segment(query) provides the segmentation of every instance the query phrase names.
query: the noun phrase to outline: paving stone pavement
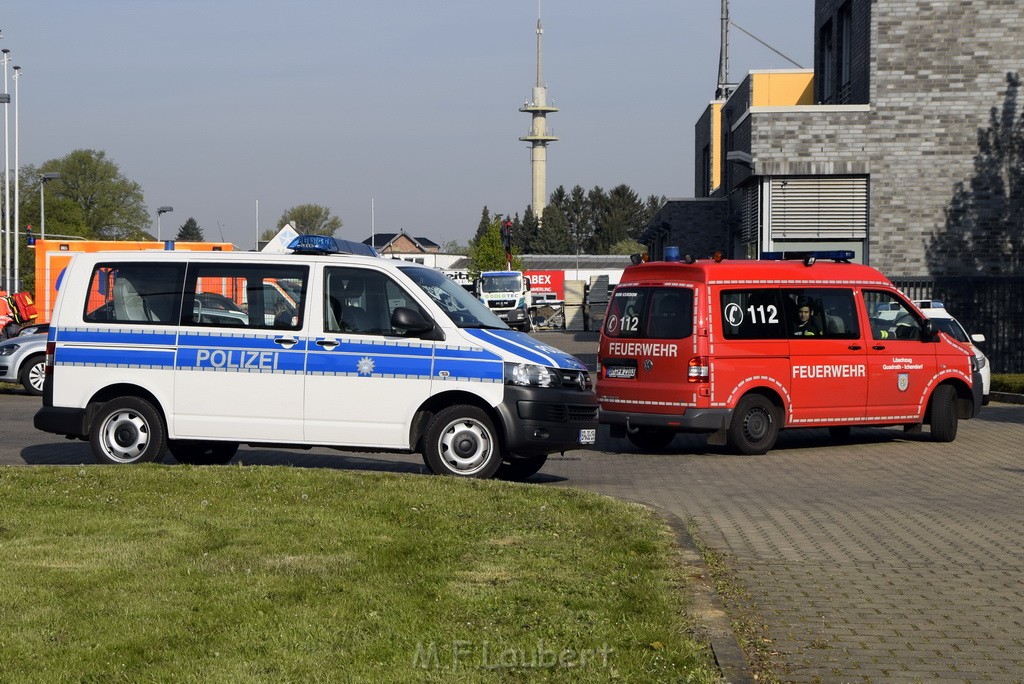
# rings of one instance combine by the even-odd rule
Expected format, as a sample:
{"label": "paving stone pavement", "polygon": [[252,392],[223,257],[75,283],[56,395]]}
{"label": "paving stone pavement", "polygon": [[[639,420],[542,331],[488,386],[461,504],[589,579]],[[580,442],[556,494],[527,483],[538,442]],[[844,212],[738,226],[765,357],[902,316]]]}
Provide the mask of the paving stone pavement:
{"label": "paving stone pavement", "polygon": [[775,450],[761,457],[732,456],[708,447],[696,437],[678,437],[662,455],[640,455],[625,441],[605,439],[601,448],[580,459],[552,459],[539,477],[564,478],[557,484],[584,488],[660,507],[696,523],[706,544],[726,557],[749,596],[742,610],[764,626],[780,665],[775,673],[782,681],[805,682],[1024,681],[1024,407],[990,404],[979,419],[961,423],[959,438],[952,444],[934,444],[924,435],[906,436],[898,429],[855,429],[849,443],[834,445],[825,430],[786,431]]}

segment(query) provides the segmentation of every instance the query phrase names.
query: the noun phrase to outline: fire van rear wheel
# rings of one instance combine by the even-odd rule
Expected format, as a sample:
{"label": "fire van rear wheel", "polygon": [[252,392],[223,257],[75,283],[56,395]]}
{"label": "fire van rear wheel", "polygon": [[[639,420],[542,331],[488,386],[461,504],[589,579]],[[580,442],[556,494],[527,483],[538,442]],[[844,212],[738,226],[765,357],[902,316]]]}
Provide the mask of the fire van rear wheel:
{"label": "fire van rear wheel", "polygon": [[958,429],[958,417],[956,407],[957,396],[955,389],[949,385],[940,385],[934,392],[931,399],[931,423],[930,432],[933,440],[937,442],[951,442],[955,440]]}
{"label": "fire van rear wheel", "polygon": [[498,443],[498,436],[491,420],[481,408],[468,405],[455,405],[439,411],[430,422],[425,437],[424,458],[429,469],[435,474],[477,478],[488,478],[494,475],[502,462],[501,450]]}
{"label": "fire van rear wheel", "polygon": [[727,442],[730,448],[741,454],[752,455],[765,454],[773,447],[778,435],[779,427],[776,407],[768,398],[757,394],[751,394],[744,397],[738,404],[727,432]]}
{"label": "fire van rear wheel", "polygon": [[97,412],[90,428],[90,443],[97,462],[109,464],[126,464],[160,460],[166,445],[166,433],[162,417],[152,404],[142,398],[127,396],[113,399],[103,404]]}

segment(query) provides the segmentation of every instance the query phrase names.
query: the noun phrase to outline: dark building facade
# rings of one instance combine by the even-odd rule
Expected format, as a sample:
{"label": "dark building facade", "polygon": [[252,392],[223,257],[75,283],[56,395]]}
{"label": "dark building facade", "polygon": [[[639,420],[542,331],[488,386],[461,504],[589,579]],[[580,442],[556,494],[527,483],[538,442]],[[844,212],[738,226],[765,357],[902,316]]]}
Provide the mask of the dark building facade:
{"label": "dark building facade", "polygon": [[[752,71],[726,98],[712,103],[697,122],[695,132],[695,198],[720,198],[728,205],[721,218],[667,207],[649,223],[642,239],[655,255],[670,238],[697,245],[716,238],[733,258],[757,258],[762,252],[844,248],[891,276],[1006,273],[1024,267],[1020,232],[1021,188],[1008,159],[999,157],[1012,128],[1021,129],[1016,75],[1024,69],[1024,3],[1019,0],[933,0],[817,0],[813,20],[815,36],[814,70]],[[678,206],[693,200],[670,200]]]}

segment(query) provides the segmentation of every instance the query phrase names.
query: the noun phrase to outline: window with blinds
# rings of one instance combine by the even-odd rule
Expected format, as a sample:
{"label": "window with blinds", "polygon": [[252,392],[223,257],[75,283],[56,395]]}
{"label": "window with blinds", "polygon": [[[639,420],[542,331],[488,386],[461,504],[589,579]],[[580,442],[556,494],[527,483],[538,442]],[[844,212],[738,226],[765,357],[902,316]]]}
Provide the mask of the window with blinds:
{"label": "window with blinds", "polygon": [[772,178],[768,185],[770,209],[772,239],[846,238],[851,239],[863,239],[867,237],[868,178],[863,176],[851,177],[822,176],[824,177]]}

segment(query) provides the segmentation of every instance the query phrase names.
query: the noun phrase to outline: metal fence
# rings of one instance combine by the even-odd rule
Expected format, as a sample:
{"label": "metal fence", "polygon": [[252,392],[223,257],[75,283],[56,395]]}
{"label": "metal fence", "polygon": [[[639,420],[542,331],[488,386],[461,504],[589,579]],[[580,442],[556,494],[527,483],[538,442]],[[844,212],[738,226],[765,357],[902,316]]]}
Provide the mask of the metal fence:
{"label": "metal fence", "polygon": [[1024,276],[976,276],[972,277],[901,277],[892,279],[893,283],[908,296],[915,300],[933,299],[942,301],[946,309],[959,320],[969,334],[983,333],[987,341],[979,345],[988,358],[994,373],[1024,373]]}

